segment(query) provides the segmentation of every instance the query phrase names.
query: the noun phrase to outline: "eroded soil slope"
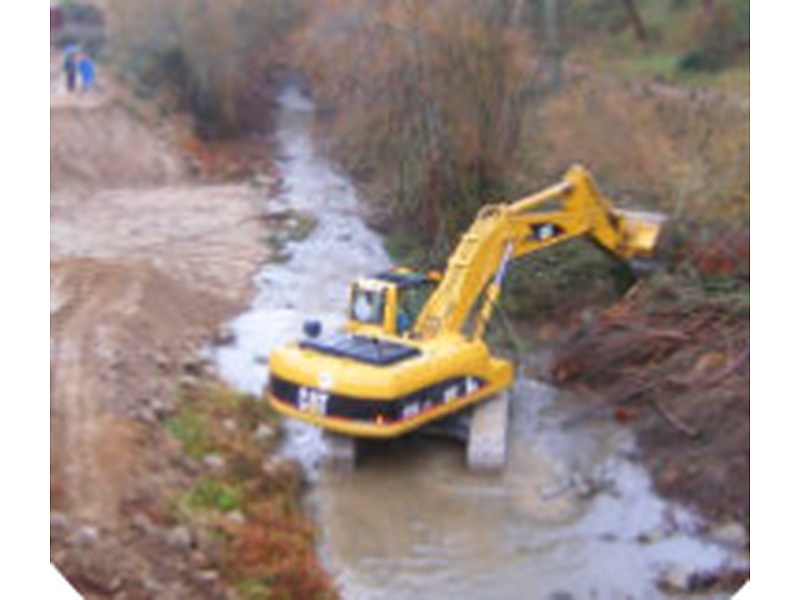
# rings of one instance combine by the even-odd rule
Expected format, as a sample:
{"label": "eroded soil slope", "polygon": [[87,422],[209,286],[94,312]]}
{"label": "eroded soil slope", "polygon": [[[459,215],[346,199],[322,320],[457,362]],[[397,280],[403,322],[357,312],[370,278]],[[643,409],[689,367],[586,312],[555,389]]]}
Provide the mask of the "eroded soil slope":
{"label": "eroded soil slope", "polygon": [[587,399],[587,410],[581,418],[613,417],[630,425],[637,432],[643,460],[652,470],[659,492],[694,507],[713,522],[732,523],[749,530],[750,503],[750,329],[749,298],[741,294],[695,299],[682,297],[675,285],[644,284],[634,290],[630,296],[590,324],[572,332],[558,355],[551,373],[558,383],[582,394]]}
{"label": "eroded soil slope", "polygon": [[186,476],[179,450],[158,421],[176,405],[180,380],[194,377],[203,369],[198,353],[215,332],[246,303],[251,276],[265,252],[260,205],[264,191],[249,185],[200,186],[186,178],[181,157],[168,130],[160,131],[133,115],[109,88],[92,96],[67,96],[54,81],[59,71],[51,65],[51,559],[87,597],[146,597],[194,598],[223,597],[222,587],[204,567],[211,562],[201,544],[170,524],[163,513],[164,501]]}

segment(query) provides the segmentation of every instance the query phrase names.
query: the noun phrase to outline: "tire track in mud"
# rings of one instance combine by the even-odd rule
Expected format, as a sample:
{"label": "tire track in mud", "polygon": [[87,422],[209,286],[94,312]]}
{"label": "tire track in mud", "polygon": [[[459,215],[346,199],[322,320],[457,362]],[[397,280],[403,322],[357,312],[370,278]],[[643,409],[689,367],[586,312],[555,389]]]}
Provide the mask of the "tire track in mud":
{"label": "tire track in mud", "polygon": [[57,423],[51,429],[51,468],[65,480],[65,500],[69,511],[78,518],[105,523],[114,523],[128,474],[132,472],[135,461],[134,455],[125,451],[139,436],[137,425],[114,416],[107,404],[110,390],[104,389],[104,375],[113,365],[108,363],[115,353],[109,334],[114,316],[130,310],[130,293],[135,281],[122,269],[89,261],[83,261],[74,265],[51,265],[51,281],[54,267],[57,276],[62,275],[62,285],[56,284],[56,292],[66,296],[64,307],[52,314],[51,349],[51,411]]}

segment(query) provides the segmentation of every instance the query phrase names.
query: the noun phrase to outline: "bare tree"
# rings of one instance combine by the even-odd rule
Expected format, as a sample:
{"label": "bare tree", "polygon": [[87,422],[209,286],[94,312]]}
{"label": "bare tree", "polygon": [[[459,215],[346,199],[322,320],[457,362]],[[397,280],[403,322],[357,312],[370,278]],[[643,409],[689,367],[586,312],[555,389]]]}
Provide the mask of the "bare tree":
{"label": "bare tree", "polygon": [[448,240],[478,206],[500,192],[515,164],[517,146],[524,119],[523,93],[530,84],[527,38],[508,24],[515,3],[415,0],[394,0],[382,4],[371,0],[329,0],[324,11],[315,15],[299,49],[305,71],[309,73],[319,96],[341,108],[333,129],[337,153],[346,168],[364,175],[375,187],[374,197],[396,217],[413,222],[420,232],[434,240]]}
{"label": "bare tree", "polygon": [[512,0],[510,12],[509,17],[509,23],[513,26],[518,26],[521,24],[527,0]]}
{"label": "bare tree", "polygon": [[649,33],[636,4],[635,0],[622,0],[630,22],[637,38],[642,43],[648,43],[650,38]]}
{"label": "bare tree", "polygon": [[546,43],[545,58],[547,65],[549,91],[554,92],[559,91],[562,85],[563,75],[563,64],[564,50],[561,23],[561,17],[559,7],[559,0],[544,0],[543,8],[544,10],[544,23]]}

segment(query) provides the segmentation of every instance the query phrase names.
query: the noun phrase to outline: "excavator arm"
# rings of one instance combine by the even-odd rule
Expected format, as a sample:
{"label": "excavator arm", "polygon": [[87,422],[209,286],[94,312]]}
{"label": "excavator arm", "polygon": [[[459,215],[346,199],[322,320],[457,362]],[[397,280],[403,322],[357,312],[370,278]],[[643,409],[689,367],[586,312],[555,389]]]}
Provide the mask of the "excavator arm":
{"label": "excavator arm", "polygon": [[[664,219],[663,215],[619,210],[599,192],[591,175],[583,167],[575,166],[566,174],[564,182],[539,194],[523,199],[507,208],[511,216],[512,237],[515,242],[515,259],[548,246],[576,237],[588,235],[597,243],[623,260],[652,256]],[[561,199],[560,210],[545,212],[538,209]]]}
{"label": "excavator arm", "polygon": [[573,166],[562,182],[542,192],[510,204],[484,207],[450,259],[445,275],[420,314],[413,334],[420,339],[429,339],[447,333],[460,334],[482,296],[483,303],[473,336],[482,337],[501,292],[503,280],[510,262],[539,250],[585,235],[622,260],[651,257],[664,219],[659,215],[628,212],[617,209],[598,190],[590,174],[581,166]]}

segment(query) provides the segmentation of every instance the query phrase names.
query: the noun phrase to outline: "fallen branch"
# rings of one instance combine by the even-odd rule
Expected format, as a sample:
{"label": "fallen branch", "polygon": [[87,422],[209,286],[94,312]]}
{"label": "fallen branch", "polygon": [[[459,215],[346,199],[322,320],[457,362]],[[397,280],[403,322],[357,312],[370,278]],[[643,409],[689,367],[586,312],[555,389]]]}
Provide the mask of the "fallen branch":
{"label": "fallen branch", "polygon": [[686,424],[664,406],[656,400],[651,400],[651,403],[654,407],[665,420],[675,428],[689,437],[693,439],[699,437],[699,432]]}
{"label": "fallen branch", "polygon": [[750,354],[750,348],[748,347],[736,360],[731,362],[725,369],[719,372],[704,382],[702,383],[707,386],[715,385],[717,383],[723,380],[741,368],[747,360],[749,362]]}
{"label": "fallen branch", "polygon": [[716,385],[740,369],[749,358],[750,351],[749,347],[735,359],[728,362],[727,366],[720,370],[709,375],[703,374],[691,374],[680,376],[670,376],[666,381],[671,384],[687,388],[698,387],[711,387]]}

